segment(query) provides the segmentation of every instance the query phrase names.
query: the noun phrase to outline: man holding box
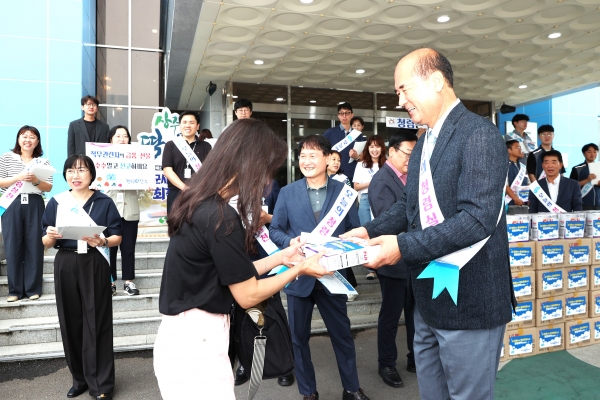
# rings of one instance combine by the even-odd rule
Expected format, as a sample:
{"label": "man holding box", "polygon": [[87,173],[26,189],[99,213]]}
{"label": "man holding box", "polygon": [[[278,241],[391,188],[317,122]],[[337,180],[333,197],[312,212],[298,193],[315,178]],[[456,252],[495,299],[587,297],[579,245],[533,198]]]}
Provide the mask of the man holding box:
{"label": "man holding box", "polygon": [[[382,293],[382,302],[379,314],[377,335],[378,355],[378,371],[385,384],[394,387],[403,387],[403,382],[396,368],[396,360],[398,356],[396,341],[399,321],[403,310],[407,336],[407,371],[416,372],[413,348],[414,330],[414,322],[413,318],[414,300],[408,294],[408,288],[409,268],[402,259],[397,264],[382,267],[376,270]],[[404,196],[408,170],[408,164],[414,147],[417,141],[416,135],[411,132],[403,132],[389,137],[389,156],[386,162],[378,172],[372,178],[369,191],[369,200],[372,212],[375,218],[390,208]]]}
{"label": "man holding box", "polygon": [[376,268],[397,263],[402,257],[410,269],[410,288],[415,298],[415,328],[414,351],[421,398],[434,400],[447,399],[461,400],[492,399],[506,323],[512,320],[511,304],[515,306],[509,262],[508,241],[503,199],[507,173],[507,157],[503,138],[491,122],[467,110],[454,93],[452,68],[448,60],[436,50],[424,48],[413,51],[399,61],[395,71],[395,88],[399,97],[399,105],[404,107],[416,124],[429,126],[428,132],[419,139],[411,156],[405,195],[387,211],[363,227],[347,233],[344,237],[372,238],[370,245],[382,245],[378,257],[366,266]]}
{"label": "man holding box", "polygon": [[[315,371],[311,359],[309,344],[313,308],[316,304],[329,332],[335,354],[342,383],[344,400],[369,400],[359,385],[356,363],[356,353],[353,339],[350,332],[350,321],[347,315],[346,295],[330,293],[317,279],[306,276],[302,276],[283,290],[287,295],[289,324],[292,336],[296,377],[300,394],[307,400],[317,400],[319,396],[316,387]],[[355,202],[348,203],[346,209],[333,208],[334,202],[343,190],[349,190],[346,185],[327,177],[326,170],[331,148],[330,142],[322,135],[312,135],[303,139],[300,143],[299,166],[305,178],[290,184],[281,189],[269,229],[271,240],[280,248],[287,247],[291,242],[299,240],[299,235],[303,232],[312,232],[321,221],[343,216],[343,219],[330,235],[336,237],[351,229],[359,226],[358,214]],[[339,271],[345,278],[346,270]]]}

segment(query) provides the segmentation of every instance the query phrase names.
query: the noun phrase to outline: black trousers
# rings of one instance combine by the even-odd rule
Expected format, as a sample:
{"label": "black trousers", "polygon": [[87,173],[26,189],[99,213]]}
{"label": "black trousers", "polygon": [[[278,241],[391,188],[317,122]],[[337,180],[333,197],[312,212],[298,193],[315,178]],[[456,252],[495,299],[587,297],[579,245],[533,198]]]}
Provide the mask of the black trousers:
{"label": "black trousers", "polygon": [[45,209],[44,202],[41,196],[36,194],[28,194],[28,204],[21,204],[21,195],[18,196],[6,210],[2,216],[1,221],[7,264],[7,274],[9,290],[9,296],[16,296],[20,299],[24,297],[29,297],[42,294],[42,283],[44,248],[42,241],[42,228],[41,219]]}
{"label": "black trousers", "polygon": [[122,229],[122,240],[119,247],[115,246],[110,248],[110,268],[113,281],[117,281],[117,253],[119,248],[121,252],[122,264],[122,280],[131,280],[135,279],[135,247],[137,239],[138,227],[138,221],[128,221],[121,217]]}
{"label": "black trousers", "polygon": [[80,389],[88,384],[90,396],[97,396],[104,393],[112,393],[114,389],[115,375],[113,348],[112,296],[110,286],[110,271],[108,262],[96,249],[89,249],[85,255],[66,251],[59,251],[55,257],[54,272],[56,299],[59,321],[66,361],[73,378],[73,387]]}
{"label": "black trousers", "polygon": [[170,188],[168,189],[167,200],[167,215],[170,213],[174,203],[177,197],[181,192],[179,189],[174,188]]}
{"label": "black trousers", "polygon": [[408,284],[406,279],[402,279],[387,277],[379,274],[378,277],[382,293],[382,302],[378,320],[378,331],[377,335],[378,345],[378,359],[379,367],[395,367],[398,354],[396,343],[396,338],[398,326],[402,311],[404,308],[405,321],[407,336],[407,345],[409,352],[407,355],[407,364],[415,366],[413,347],[414,336],[415,332],[414,321],[414,301],[408,298]]}

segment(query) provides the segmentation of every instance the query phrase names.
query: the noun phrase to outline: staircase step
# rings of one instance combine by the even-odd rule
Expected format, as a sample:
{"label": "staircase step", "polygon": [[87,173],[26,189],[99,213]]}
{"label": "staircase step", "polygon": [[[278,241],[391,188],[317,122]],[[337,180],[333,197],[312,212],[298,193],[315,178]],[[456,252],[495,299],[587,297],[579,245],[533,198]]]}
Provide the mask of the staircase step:
{"label": "staircase step", "polygon": [[[166,253],[169,243],[169,237],[165,238],[137,238],[136,245],[135,254],[153,253],[160,252]],[[52,256],[56,254],[57,250],[53,248],[45,249],[45,255]]]}

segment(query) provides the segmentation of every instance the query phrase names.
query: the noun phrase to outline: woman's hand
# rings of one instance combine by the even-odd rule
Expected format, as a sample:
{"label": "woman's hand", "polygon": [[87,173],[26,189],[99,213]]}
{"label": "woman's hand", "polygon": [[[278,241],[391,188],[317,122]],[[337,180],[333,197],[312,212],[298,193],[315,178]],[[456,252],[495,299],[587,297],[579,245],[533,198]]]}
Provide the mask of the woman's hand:
{"label": "woman's hand", "polygon": [[62,237],[62,235],[58,234],[58,232],[56,228],[52,226],[48,226],[46,232],[46,236],[51,239],[54,240],[63,238]]}
{"label": "woman's hand", "polygon": [[333,275],[334,271],[328,272],[320,263],[320,259],[326,252],[320,252],[308,258],[303,261],[295,266],[292,270],[297,271],[298,275],[304,275],[311,276],[316,278],[320,278],[326,275]]}
{"label": "woman's hand", "polygon": [[105,242],[105,239],[100,237],[98,234],[95,234],[94,237],[88,237],[86,236],[81,239],[88,243],[91,247],[96,247],[103,246]]}
{"label": "woman's hand", "polygon": [[289,247],[282,251],[282,264],[288,267],[292,267],[297,264],[301,262],[305,259],[301,247],[307,242],[304,240],[300,240],[300,237],[299,237],[292,240]]}
{"label": "woman's hand", "polygon": [[37,177],[33,174],[29,172],[23,172],[17,176],[17,181],[33,182],[37,182],[38,181]]}
{"label": "woman's hand", "polygon": [[269,214],[263,210],[261,210],[261,215],[259,221],[259,226],[263,226],[267,224],[267,223],[271,223],[272,219],[272,215],[270,214]]}

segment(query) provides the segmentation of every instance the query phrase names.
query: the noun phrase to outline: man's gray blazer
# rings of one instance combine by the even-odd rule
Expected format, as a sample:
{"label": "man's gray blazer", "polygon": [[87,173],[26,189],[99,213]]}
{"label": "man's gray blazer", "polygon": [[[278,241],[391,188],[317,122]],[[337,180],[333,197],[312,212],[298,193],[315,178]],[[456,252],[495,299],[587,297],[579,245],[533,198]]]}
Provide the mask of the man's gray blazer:
{"label": "man's gray blazer", "polygon": [[[71,122],[68,129],[68,156],[75,154],[86,154],[85,143],[91,141],[83,118],[81,118]],[[105,123],[96,119],[96,142],[101,143],[108,143],[109,126]]]}
{"label": "man's gray blazer", "polygon": [[[497,224],[507,175],[508,161],[504,141],[496,126],[484,118],[468,111],[461,102],[449,114],[442,127],[431,157],[431,169],[436,196],[445,219],[443,223],[425,229],[421,227],[418,204],[420,161],[425,135],[420,138],[413,151],[409,166],[406,195],[386,212],[365,226],[371,238],[387,234],[396,234],[402,257],[410,269],[411,284],[418,309],[425,322],[434,328],[459,330],[472,329],[489,329],[508,323],[512,318],[511,304],[515,305],[509,262],[505,212]],[[488,242],[460,271],[457,306],[445,289],[436,299],[432,299],[433,279],[416,279],[429,262],[474,244],[490,235]]]}

